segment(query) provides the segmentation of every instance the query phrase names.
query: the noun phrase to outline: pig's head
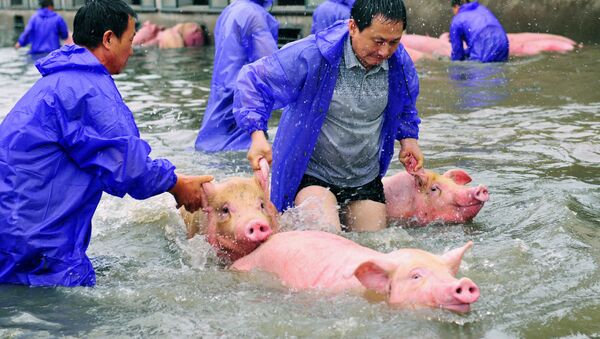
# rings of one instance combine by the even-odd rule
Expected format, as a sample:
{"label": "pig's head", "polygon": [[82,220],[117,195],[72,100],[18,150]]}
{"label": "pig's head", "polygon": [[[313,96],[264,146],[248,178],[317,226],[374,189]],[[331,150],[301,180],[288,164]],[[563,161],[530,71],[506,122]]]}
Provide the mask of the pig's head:
{"label": "pig's head", "polygon": [[470,241],[463,246],[452,250],[440,256],[419,249],[403,249],[389,253],[385,258],[368,260],[362,263],[355,269],[354,274],[364,287],[379,294],[387,296],[387,300],[390,305],[402,308],[417,308],[426,307],[446,309],[454,312],[463,313],[470,311],[470,305],[478,300],[480,293],[478,286],[468,278],[457,279],[456,277],[463,255],[474,244]]}
{"label": "pig's head", "polygon": [[279,230],[279,215],[276,208],[269,199],[268,190],[268,180],[264,177],[263,172],[257,171],[253,178],[232,178],[220,184],[210,183],[203,184],[203,189],[205,193],[205,200],[203,204],[203,209],[207,214],[207,223],[206,236],[209,243],[216,249],[219,256],[234,261],[250,253],[266,240],[272,234]]}
{"label": "pig's head", "polygon": [[417,220],[424,224],[430,223],[434,221],[441,221],[453,223],[461,223],[471,221],[479,212],[485,203],[489,198],[488,188],[482,184],[476,187],[465,186],[473,179],[463,170],[459,169],[454,169],[448,171],[441,175],[432,171],[426,170],[421,171],[412,174],[416,191],[413,202],[415,206],[415,215]]}
{"label": "pig's head", "polygon": [[198,24],[190,22],[185,22],[179,27],[179,31],[183,39],[185,47],[196,47],[204,45],[204,35],[202,29]]}

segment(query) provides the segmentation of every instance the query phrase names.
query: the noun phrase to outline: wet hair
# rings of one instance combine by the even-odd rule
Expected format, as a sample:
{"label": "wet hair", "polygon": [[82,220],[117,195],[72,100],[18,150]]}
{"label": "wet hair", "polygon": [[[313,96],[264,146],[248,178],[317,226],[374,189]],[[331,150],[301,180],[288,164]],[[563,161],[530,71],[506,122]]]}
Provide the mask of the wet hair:
{"label": "wet hair", "polygon": [[98,47],[102,42],[104,33],[109,30],[113,32],[120,39],[127,28],[130,17],[137,19],[137,15],[131,7],[122,0],[86,0],[86,2],[77,12],[74,18],[73,27],[74,25],[73,40],[75,44],[92,49]]}
{"label": "wet hair", "polygon": [[469,0],[451,0],[451,7],[458,6],[460,6],[465,3],[469,3],[471,1]]}
{"label": "wet hair", "polygon": [[39,4],[40,8],[46,8],[51,6],[54,7],[54,3],[53,0],[39,0]]}
{"label": "wet hair", "polygon": [[360,32],[371,25],[374,17],[381,16],[383,17],[385,21],[394,22],[402,22],[403,26],[403,30],[407,30],[407,13],[403,0],[356,0],[351,11],[351,17],[356,23]]}

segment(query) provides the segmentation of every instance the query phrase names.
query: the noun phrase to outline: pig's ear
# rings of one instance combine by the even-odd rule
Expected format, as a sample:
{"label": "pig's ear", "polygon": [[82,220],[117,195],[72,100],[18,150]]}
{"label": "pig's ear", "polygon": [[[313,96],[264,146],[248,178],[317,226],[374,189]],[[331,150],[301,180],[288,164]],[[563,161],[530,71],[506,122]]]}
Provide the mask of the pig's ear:
{"label": "pig's ear", "polygon": [[265,196],[268,200],[270,196],[269,178],[270,172],[270,167],[266,159],[262,158],[259,161],[260,170],[255,170],[254,173],[255,178],[258,180],[260,186],[265,193]]}
{"label": "pig's ear", "polygon": [[213,182],[207,182],[202,184],[201,201],[201,208],[204,210],[209,207],[208,199],[214,194],[215,190],[215,186]]}
{"label": "pig's ear", "polygon": [[451,250],[447,252],[441,256],[442,259],[450,269],[453,275],[457,274],[463,257],[466,251],[470,249],[473,245],[473,241],[468,241],[464,246]]}
{"label": "pig's ear", "polygon": [[469,183],[473,180],[471,178],[467,173],[467,172],[461,169],[453,169],[448,171],[443,174],[443,176],[444,176],[451,179],[456,183],[460,185],[464,185]]}
{"label": "pig's ear", "polygon": [[423,188],[427,187],[428,183],[428,177],[425,171],[419,171],[417,172],[411,173],[415,181],[415,183],[419,189],[423,189]]}
{"label": "pig's ear", "polygon": [[370,260],[360,264],[354,271],[354,275],[361,283],[366,288],[385,295],[389,293],[390,277],[396,266],[388,262],[380,260]]}

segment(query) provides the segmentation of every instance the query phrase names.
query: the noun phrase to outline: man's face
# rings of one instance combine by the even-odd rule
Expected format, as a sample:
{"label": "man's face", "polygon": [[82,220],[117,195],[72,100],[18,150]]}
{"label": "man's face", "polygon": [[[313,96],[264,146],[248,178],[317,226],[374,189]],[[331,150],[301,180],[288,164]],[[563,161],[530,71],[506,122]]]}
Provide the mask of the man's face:
{"label": "man's face", "polygon": [[391,57],[398,47],[403,33],[403,22],[393,22],[385,20],[382,16],[377,16],[373,18],[371,25],[367,27],[361,32],[353,19],[349,20],[349,29],[353,50],[356,56],[363,66],[368,69],[380,64],[385,60]]}
{"label": "man's face", "polygon": [[132,42],[135,35],[135,20],[131,17],[129,17],[128,25],[127,28],[120,38],[117,38],[113,33],[110,43],[111,61],[108,69],[111,74],[116,74],[120,73],[127,63],[128,59],[133,53],[133,49]]}

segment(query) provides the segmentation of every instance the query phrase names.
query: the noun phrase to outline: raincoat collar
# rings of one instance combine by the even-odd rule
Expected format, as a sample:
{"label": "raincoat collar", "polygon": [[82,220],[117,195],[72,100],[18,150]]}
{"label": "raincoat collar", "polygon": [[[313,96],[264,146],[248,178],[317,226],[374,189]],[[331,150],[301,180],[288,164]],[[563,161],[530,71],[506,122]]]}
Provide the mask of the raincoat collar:
{"label": "raincoat collar", "polygon": [[44,17],[52,17],[58,15],[55,12],[47,8],[42,8],[37,11],[37,12],[39,16]]}
{"label": "raincoat collar", "polygon": [[101,64],[97,58],[86,48],[76,45],[66,45],[59,49],[53,51],[47,56],[38,60],[35,65],[43,77],[58,72],[65,70],[81,70],[96,73],[102,73],[110,75],[105,66]]}
{"label": "raincoat collar", "polygon": [[[273,0],[248,0],[255,3],[261,6],[266,9],[268,9],[272,6],[273,2]],[[239,1],[241,0],[236,0]]]}
{"label": "raincoat collar", "polygon": [[479,6],[479,4],[476,0],[475,2],[472,2],[464,4],[459,8],[459,12],[474,10]]}
{"label": "raincoat collar", "polygon": [[352,8],[353,4],[354,4],[355,0],[329,0],[329,1],[336,3],[342,4],[350,8]]}
{"label": "raincoat collar", "polygon": [[317,47],[323,56],[329,63],[333,63],[340,59],[343,54],[343,45],[349,35],[348,24],[348,19],[343,21],[339,21],[329,28],[316,33],[315,38]]}

